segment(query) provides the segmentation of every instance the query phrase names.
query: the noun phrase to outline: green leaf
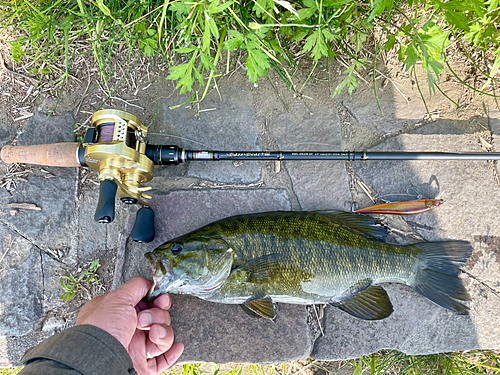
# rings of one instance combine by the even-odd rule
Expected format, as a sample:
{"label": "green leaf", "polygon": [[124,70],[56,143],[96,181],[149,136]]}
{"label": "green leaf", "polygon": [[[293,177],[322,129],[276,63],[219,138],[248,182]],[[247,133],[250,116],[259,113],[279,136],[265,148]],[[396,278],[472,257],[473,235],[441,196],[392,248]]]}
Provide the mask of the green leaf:
{"label": "green leaf", "polygon": [[205,21],[205,28],[203,36],[203,40],[202,49],[204,52],[209,53],[210,49],[211,36],[211,32],[208,20],[207,18]]}
{"label": "green leaf", "polygon": [[213,18],[211,16],[208,20],[209,27],[213,36],[218,40],[220,36],[219,35],[219,31],[217,26]]}
{"label": "green leaf", "polygon": [[24,57],[24,53],[22,49],[22,42],[19,40],[10,43],[12,59],[17,63],[20,63],[22,58]]}
{"label": "green leaf", "polygon": [[323,34],[323,30],[320,28],[308,37],[304,46],[303,51],[304,53],[310,51],[312,48],[312,55],[315,61],[319,60],[323,56],[328,56],[328,47],[326,43],[325,38]]}
{"label": "green leaf", "polygon": [[343,6],[352,2],[352,0],[323,0],[323,7],[332,8],[338,8]]}
{"label": "green leaf", "polygon": [[202,53],[201,55],[200,53],[200,60],[203,66],[208,70],[210,70],[210,69],[215,71],[216,69],[215,65],[212,62],[213,59],[209,56],[206,55]]}
{"label": "green leaf", "polygon": [[410,68],[415,66],[417,61],[418,56],[418,52],[415,46],[413,41],[407,48],[405,52],[406,52],[406,58],[404,61],[405,66],[405,70],[408,71]]}
{"label": "green leaf", "polygon": [[[212,8],[212,6],[208,11],[208,13],[211,14],[221,13],[235,3],[233,2],[235,1],[229,1],[222,4],[223,5],[216,6]],[[217,4],[217,2],[218,1],[214,0],[212,2],[212,4]]]}
{"label": "green leaf", "polygon": [[375,17],[383,13],[383,11],[387,8],[388,12],[389,11],[391,10],[393,6],[394,0],[376,0],[373,4],[373,8],[367,21],[368,22],[372,22]]}
{"label": "green leaf", "polygon": [[500,0],[489,0],[484,4],[487,5],[488,5],[487,12],[491,12],[500,6]]}
{"label": "green leaf", "polygon": [[242,45],[243,41],[243,34],[233,30],[230,30],[228,34],[234,38],[230,39],[229,39],[224,42],[223,47],[224,49],[229,50],[234,50],[238,48]]}
{"label": "green leaf", "polygon": [[177,84],[176,89],[181,88],[180,93],[184,93],[191,90],[192,86],[194,82],[193,75],[193,70],[195,74],[201,74],[195,70],[194,67],[195,61],[199,51],[195,51],[189,62],[187,63],[175,66],[170,69],[170,73],[167,77],[168,80],[178,80]]}
{"label": "green leaf", "polygon": [[448,21],[451,25],[455,26],[463,30],[468,31],[469,29],[467,18],[460,12],[459,12],[452,10],[445,10],[445,16]]}
{"label": "green leaf", "polygon": [[96,2],[98,7],[101,11],[101,12],[107,16],[112,18],[112,16],[109,8],[105,5],[103,0],[97,0]]}
{"label": "green leaf", "polygon": [[387,35],[387,41],[384,43],[383,48],[388,51],[394,48],[396,42],[396,38],[394,34],[391,34]]}
{"label": "green leaf", "polygon": [[252,83],[255,83],[259,77],[264,77],[267,73],[270,66],[267,55],[261,50],[256,42],[252,41],[248,41],[246,44],[247,50],[247,55],[246,68],[249,79]]}
{"label": "green leaf", "polygon": [[194,46],[192,47],[186,47],[173,50],[177,53],[188,53],[192,52],[198,48],[199,47]]}
{"label": "green leaf", "polygon": [[316,4],[314,3],[312,7],[304,8],[302,8],[297,11],[297,15],[292,17],[289,21],[307,20],[311,18],[317,11],[318,10]]}
{"label": "green leaf", "polygon": [[419,32],[420,37],[427,48],[429,48],[431,53],[435,53],[439,56],[443,48],[445,48],[449,43],[448,37],[450,32],[442,32],[439,26],[432,24],[425,24]]}
{"label": "green leaf", "polygon": [[296,28],[295,33],[292,38],[292,41],[299,42],[303,40],[309,33],[310,32],[308,29],[302,28]]}
{"label": "green leaf", "polygon": [[313,48],[317,41],[318,37],[318,33],[316,32],[315,32],[309,36],[306,40],[306,42],[303,48],[303,51],[301,52],[305,53],[309,51]]}

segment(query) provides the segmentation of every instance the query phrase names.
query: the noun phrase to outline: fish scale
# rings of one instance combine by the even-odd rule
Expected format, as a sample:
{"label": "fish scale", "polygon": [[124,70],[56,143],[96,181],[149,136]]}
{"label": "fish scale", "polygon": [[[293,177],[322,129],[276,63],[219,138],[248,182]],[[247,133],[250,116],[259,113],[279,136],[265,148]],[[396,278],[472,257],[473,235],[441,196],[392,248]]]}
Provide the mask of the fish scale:
{"label": "fish scale", "polygon": [[[341,212],[274,212],[236,216],[221,220],[163,244],[147,256],[155,269],[155,283],[150,296],[165,292],[192,294],[212,302],[235,304],[243,304],[246,312],[272,318],[276,315],[275,302],[309,304],[330,303],[353,315],[363,319],[380,319],[392,314],[392,305],[387,294],[378,284],[390,282],[406,284],[425,297],[442,306],[458,313],[465,314],[468,308],[460,302],[468,300],[468,294],[458,277],[459,267],[465,263],[472,250],[469,243],[462,241],[431,242],[409,245],[395,245],[384,242],[386,231],[376,224],[376,220],[363,215]],[[172,250],[174,245],[183,250],[173,255]],[[167,273],[157,272],[166,268]]]}

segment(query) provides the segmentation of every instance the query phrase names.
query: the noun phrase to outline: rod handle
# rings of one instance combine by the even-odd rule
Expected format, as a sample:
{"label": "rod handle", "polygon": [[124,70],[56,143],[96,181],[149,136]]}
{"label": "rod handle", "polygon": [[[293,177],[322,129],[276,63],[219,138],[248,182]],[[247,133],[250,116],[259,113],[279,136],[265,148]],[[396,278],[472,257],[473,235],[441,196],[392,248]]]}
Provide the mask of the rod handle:
{"label": "rod handle", "polygon": [[132,239],[137,242],[145,243],[150,242],[154,239],[155,235],[154,218],[154,212],[151,208],[146,206],[139,209],[136,216],[136,220],[131,234]]}
{"label": "rod handle", "polygon": [[117,189],[117,185],[115,181],[110,179],[100,181],[99,199],[94,218],[95,221],[101,223],[109,223],[114,220],[115,210],[115,198]]}
{"label": "rod handle", "polygon": [[80,144],[75,142],[76,143],[60,143],[40,145],[24,146],[16,146],[6,145],[1,149],[0,158],[6,163],[22,163],[61,167],[79,167],[82,165],[79,160],[79,155]]}

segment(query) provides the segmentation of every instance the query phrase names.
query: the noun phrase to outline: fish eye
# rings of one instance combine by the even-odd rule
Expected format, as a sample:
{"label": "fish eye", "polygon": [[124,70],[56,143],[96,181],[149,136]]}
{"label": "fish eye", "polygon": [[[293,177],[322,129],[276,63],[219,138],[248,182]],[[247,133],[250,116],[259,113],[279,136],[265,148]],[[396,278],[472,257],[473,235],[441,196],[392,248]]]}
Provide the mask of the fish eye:
{"label": "fish eye", "polygon": [[171,252],[175,255],[179,254],[182,250],[183,249],[182,245],[178,244],[176,244],[172,247]]}

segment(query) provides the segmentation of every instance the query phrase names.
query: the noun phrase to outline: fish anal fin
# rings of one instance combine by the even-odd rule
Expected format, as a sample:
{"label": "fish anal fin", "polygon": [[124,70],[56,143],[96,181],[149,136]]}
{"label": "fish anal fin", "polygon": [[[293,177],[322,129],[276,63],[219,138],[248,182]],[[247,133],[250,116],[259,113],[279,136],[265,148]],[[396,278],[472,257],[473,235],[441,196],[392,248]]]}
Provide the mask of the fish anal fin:
{"label": "fish anal fin", "polygon": [[338,302],[331,303],[331,305],[335,306],[351,315],[364,320],[378,320],[383,319],[391,315],[393,311],[393,306],[385,290],[379,286],[371,286],[364,290],[352,298]]}
{"label": "fish anal fin", "polygon": [[259,299],[253,299],[245,302],[242,306],[243,309],[247,314],[257,316],[263,317],[274,321],[277,315],[277,305],[272,301],[271,297],[267,296]]}

